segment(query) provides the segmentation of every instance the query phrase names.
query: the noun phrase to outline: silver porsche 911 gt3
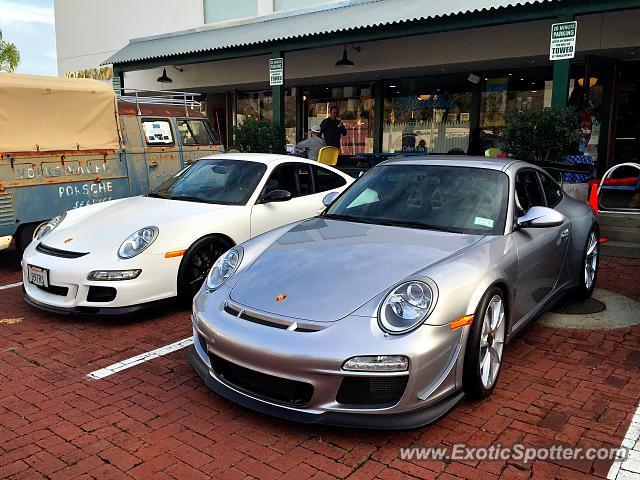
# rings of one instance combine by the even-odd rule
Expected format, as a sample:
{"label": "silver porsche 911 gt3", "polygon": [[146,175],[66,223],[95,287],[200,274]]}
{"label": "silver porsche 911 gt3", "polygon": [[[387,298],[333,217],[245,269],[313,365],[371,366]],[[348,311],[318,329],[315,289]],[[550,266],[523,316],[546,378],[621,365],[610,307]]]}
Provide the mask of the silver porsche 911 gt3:
{"label": "silver porsche 911 gt3", "polygon": [[553,179],[537,167],[521,161],[459,157],[406,158],[384,162],[371,170],[336,199],[337,194],[329,194],[324,201],[328,208],[321,216],[276,229],[235,247],[219,258],[193,304],[194,347],[188,352],[191,364],[211,389],[231,400],[261,412],[298,421],[376,428],[405,428],[423,425],[438,419],[465,396],[475,399],[489,395],[497,383],[506,341],[567,291],[586,298],[593,290],[597,275],[599,230],[596,216],[589,206],[567,196]]}

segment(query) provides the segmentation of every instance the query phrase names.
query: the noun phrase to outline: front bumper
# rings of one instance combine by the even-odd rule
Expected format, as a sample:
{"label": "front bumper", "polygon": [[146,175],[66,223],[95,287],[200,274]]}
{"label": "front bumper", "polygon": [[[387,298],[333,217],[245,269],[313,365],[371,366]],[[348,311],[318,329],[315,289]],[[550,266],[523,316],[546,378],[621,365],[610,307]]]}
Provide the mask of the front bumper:
{"label": "front bumper", "polygon": [[[260,320],[246,320],[260,313],[245,307],[240,315],[231,314],[227,306],[228,288],[223,286],[215,292],[198,294],[194,300],[194,346],[189,355],[192,365],[210,388],[229,399],[264,413],[303,422],[376,428],[407,428],[420,426],[434,421],[445,413],[462,398],[461,387],[462,362],[468,327],[451,331],[449,325],[435,326],[425,325],[406,335],[385,335],[378,326],[376,318],[349,316],[336,322],[317,324],[318,331],[284,329]],[[342,369],[344,362],[352,356],[403,355],[409,359],[409,370],[402,372],[380,372],[346,371]],[[386,401],[372,401],[382,391],[398,384],[400,378],[405,380],[398,394]],[[294,393],[288,398],[281,398],[279,387],[268,388],[270,382]],[[350,394],[358,401],[345,401],[345,392]],[[312,392],[305,397],[298,388]],[[308,326],[310,322],[297,321]]]}
{"label": "front bumper", "polygon": [[[177,295],[177,273],[181,258],[164,259],[157,256],[144,253],[131,260],[124,261],[94,252],[79,258],[62,258],[37,251],[35,247],[38,242],[33,242],[26,250],[22,258],[23,284],[26,302],[37,308],[62,314],[124,315],[148,308]],[[88,273],[95,270],[127,270],[136,268],[143,270],[140,276],[132,280],[112,281],[97,281],[87,280]],[[49,285],[54,288],[44,289],[29,283],[27,272],[27,265],[33,265],[49,270]],[[110,293],[101,297],[91,292]]]}
{"label": "front bumper", "polygon": [[437,403],[420,409],[403,413],[380,414],[376,415],[339,412],[310,413],[302,410],[289,408],[265,402],[244,394],[230,387],[213,375],[194,347],[190,347],[187,356],[192,366],[208,387],[216,393],[233,402],[261,413],[288,420],[302,423],[319,424],[347,427],[378,429],[407,429],[420,427],[434,422],[443,416],[463,398],[462,391],[456,392]]}

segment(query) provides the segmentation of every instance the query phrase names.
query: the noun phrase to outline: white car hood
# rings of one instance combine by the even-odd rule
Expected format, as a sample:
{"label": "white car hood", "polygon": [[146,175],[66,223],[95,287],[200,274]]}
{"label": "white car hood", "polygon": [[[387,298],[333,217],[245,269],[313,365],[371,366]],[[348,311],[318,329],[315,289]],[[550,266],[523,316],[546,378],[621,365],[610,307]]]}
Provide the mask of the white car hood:
{"label": "white car hood", "polygon": [[102,204],[100,208],[95,210],[90,207],[83,207],[77,210],[70,211],[62,223],[50,234],[41,240],[43,244],[55,248],[79,252],[101,251],[104,247],[111,251],[115,251],[129,235],[142,228],[149,226],[157,226],[160,231],[159,235],[171,235],[170,223],[174,220],[188,216],[211,213],[225,208],[225,205],[221,205],[175,200],[170,200],[140,196]]}

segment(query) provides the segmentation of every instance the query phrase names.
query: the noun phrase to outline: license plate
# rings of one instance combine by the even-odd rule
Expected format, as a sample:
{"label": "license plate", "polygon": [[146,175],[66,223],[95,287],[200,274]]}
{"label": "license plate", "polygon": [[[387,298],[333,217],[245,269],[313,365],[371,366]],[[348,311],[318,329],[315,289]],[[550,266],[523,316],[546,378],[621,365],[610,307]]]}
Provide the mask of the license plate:
{"label": "license plate", "polygon": [[31,284],[42,287],[49,287],[49,270],[38,266],[28,265],[27,268],[28,280]]}

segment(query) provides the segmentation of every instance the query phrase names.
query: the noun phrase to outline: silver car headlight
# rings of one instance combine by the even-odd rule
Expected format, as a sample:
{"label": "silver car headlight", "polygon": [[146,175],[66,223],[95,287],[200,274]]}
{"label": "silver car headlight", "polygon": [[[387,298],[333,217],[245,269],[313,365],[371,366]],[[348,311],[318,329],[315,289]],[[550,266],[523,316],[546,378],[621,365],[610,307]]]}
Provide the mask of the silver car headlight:
{"label": "silver car headlight", "polygon": [[420,281],[412,280],[401,284],[393,289],[386,297],[382,303],[379,313],[379,323],[382,329],[387,332],[393,334],[397,334],[404,333],[418,326],[427,316],[430,310],[434,297],[432,288],[427,284]]}
{"label": "silver car headlight", "polygon": [[66,212],[56,216],[43,225],[37,229],[35,236],[35,240],[40,240],[49,234],[63,221],[66,216]]}
{"label": "silver car headlight", "polygon": [[209,291],[215,290],[219,287],[234,274],[240,264],[242,257],[242,249],[239,247],[234,247],[218,258],[211,269],[207,278],[206,286]]}
{"label": "silver car headlight", "polygon": [[140,254],[154,242],[158,235],[159,231],[158,227],[154,226],[147,226],[135,232],[125,239],[118,250],[118,257],[122,259],[128,259],[136,256]]}

